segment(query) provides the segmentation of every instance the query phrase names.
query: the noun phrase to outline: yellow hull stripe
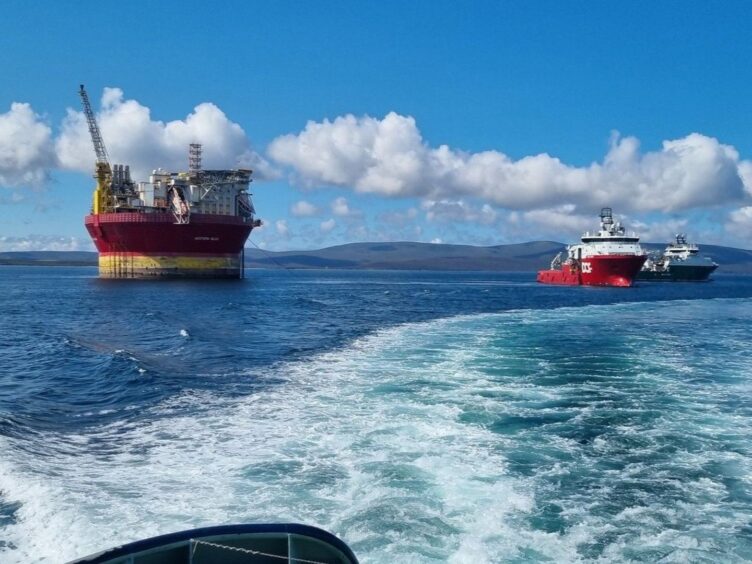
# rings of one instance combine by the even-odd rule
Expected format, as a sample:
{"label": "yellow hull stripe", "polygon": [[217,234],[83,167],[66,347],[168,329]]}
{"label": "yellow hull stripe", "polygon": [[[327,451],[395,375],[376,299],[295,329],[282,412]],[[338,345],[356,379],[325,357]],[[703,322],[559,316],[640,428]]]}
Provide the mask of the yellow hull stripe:
{"label": "yellow hull stripe", "polygon": [[99,269],[100,275],[121,277],[126,276],[130,273],[142,273],[150,271],[179,271],[183,270],[194,271],[224,269],[240,269],[240,257],[217,256],[219,257],[203,256],[198,257],[194,256],[122,255],[110,254],[112,255],[99,256]]}

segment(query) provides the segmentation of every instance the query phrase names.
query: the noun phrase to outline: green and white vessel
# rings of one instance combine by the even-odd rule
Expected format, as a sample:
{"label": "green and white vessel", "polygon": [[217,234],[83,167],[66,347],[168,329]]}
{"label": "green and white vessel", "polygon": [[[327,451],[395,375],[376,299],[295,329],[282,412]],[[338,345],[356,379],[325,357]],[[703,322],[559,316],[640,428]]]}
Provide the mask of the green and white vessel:
{"label": "green and white vessel", "polygon": [[637,280],[652,281],[707,281],[711,273],[719,267],[711,258],[700,254],[698,246],[687,242],[685,234],[677,234],[675,242],[670,243],[663,252],[649,254],[647,259],[637,276]]}

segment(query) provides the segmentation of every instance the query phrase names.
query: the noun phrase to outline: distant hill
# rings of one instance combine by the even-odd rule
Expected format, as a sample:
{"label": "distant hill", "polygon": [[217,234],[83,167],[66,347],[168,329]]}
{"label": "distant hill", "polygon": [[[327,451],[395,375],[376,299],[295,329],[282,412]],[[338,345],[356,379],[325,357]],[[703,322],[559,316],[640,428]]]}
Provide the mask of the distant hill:
{"label": "distant hill", "polygon": [[[550,241],[537,241],[526,243],[480,247],[474,246],[405,242],[383,243],[353,243],[312,251],[268,252],[246,249],[246,265],[250,267],[277,268],[334,268],[416,270],[475,270],[498,271],[534,271],[548,266],[555,255],[566,248],[564,244]],[[701,245],[701,252],[711,257],[720,264],[719,272],[752,273],[752,251],[712,245]],[[665,244],[649,243],[643,245],[651,250],[665,249]]]}
{"label": "distant hill", "polygon": [[[533,271],[546,267],[557,253],[565,248],[565,244],[549,241],[537,241],[526,243],[480,247],[475,246],[403,242],[381,243],[353,243],[309,251],[268,252],[255,249],[246,249],[246,265],[250,268],[275,268],[308,269],[331,268],[404,270]],[[29,251],[29,252],[0,252],[0,265],[96,266],[98,255],[94,252],[75,252]],[[721,265],[718,271],[732,273],[752,273],[752,251],[722,246],[702,245],[701,252],[711,257]],[[643,244],[651,250],[661,250],[665,244]]]}
{"label": "distant hill", "polygon": [[246,263],[247,267],[282,268],[334,268],[412,270],[469,270],[524,271],[534,270],[549,263],[554,255],[564,248],[564,244],[548,241],[486,247],[408,242],[378,243],[352,243],[311,251],[268,252],[246,249]]}
{"label": "distant hill", "polygon": [[96,252],[71,251],[28,251],[24,252],[0,252],[0,265],[65,266],[96,266],[98,263]]}

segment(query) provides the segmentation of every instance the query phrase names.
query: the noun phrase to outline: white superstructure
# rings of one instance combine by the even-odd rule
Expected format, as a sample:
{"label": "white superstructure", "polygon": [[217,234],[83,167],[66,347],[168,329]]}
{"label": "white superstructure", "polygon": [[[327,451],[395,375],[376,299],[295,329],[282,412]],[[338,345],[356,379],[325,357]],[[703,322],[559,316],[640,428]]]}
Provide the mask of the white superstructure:
{"label": "white superstructure", "polygon": [[620,222],[614,222],[611,208],[602,208],[600,216],[600,229],[596,232],[585,232],[581,238],[581,243],[567,246],[568,258],[575,260],[596,256],[611,255],[621,255],[644,256],[645,252],[639,244],[639,236],[634,232],[628,233]]}
{"label": "white superstructure", "polygon": [[191,213],[199,214],[239,216],[246,221],[253,223],[255,212],[249,191],[252,173],[251,169],[205,170],[200,168],[201,146],[197,144],[190,144],[190,172],[171,172],[160,168],[153,170],[148,182],[135,182],[131,179],[129,166],[113,164],[110,187],[114,197],[113,212],[134,212],[151,213],[169,211],[173,213],[177,223],[189,223]]}
{"label": "white superstructure", "polygon": [[248,192],[251,170],[204,170],[194,174],[182,172],[176,173],[158,169],[153,171],[148,182],[138,182],[137,194],[139,202],[133,203],[149,208],[160,208],[171,207],[175,197],[179,197],[192,213],[227,215],[242,215],[246,209],[253,214],[253,208]]}
{"label": "white superstructure", "polygon": [[666,270],[672,265],[711,267],[719,266],[710,257],[699,255],[699,248],[696,244],[688,243],[686,237],[685,233],[676,234],[674,242],[669,243],[662,254],[657,253],[653,256],[650,256],[645,264],[645,269],[660,270]]}

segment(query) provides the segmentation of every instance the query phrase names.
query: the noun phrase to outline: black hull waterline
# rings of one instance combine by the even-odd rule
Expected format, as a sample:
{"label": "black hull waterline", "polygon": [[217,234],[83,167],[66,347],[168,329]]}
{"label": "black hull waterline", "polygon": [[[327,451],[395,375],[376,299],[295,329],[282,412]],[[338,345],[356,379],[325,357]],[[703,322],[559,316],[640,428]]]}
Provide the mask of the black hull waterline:
{"label": "black hull waterline", "polygon": [[666,270],[644,270],[639,272],[637,276],[637,280],[644,281],[695,282],[707,281],[711,273],[717,269],[717,265],[707,266],[700,266],[694,265],[690,266],[672,265]]}

